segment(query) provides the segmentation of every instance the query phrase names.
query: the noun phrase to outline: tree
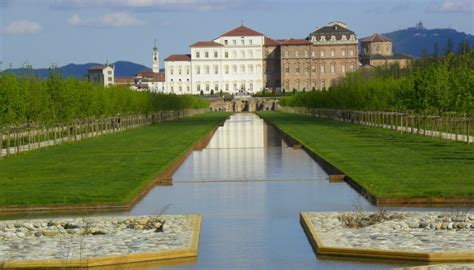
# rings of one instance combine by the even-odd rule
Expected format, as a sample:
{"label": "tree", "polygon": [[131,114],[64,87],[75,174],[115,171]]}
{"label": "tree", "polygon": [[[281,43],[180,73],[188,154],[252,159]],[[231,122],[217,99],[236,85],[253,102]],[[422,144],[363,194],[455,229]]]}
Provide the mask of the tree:
{"label": "tree", "polygon": [[453,52],[453,43],[451,38],[448,38],[446,45],[446,55],[448,55],[448,54]]}
{"label": "tree", "polygon": [[439,43],[437,42],[434,43],[433,52],[433,56],[436,60],[440,55]]}
{"label": "tree", "polygon": [[469,42],[467,40],[463,40],[460,44],[459,42],[458,53],[458,54],[462,55],[466,54],[469,50]]}

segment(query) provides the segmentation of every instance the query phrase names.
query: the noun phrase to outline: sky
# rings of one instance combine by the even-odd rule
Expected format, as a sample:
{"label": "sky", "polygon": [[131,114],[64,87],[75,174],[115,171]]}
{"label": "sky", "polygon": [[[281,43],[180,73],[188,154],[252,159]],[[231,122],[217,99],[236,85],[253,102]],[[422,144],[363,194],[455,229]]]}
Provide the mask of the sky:
{"label": "sky", "polygon": [[0,0],[0,71],[11,66],[15,68],[28,64],[36,68],[62,66],[71,63],[81,64],[90,62],[103,63],[123,60],[151,66],[152,48],[156,38],[162,62],[167,55],[190,52],[189,45],[199,40],[210,40],[240,25],[242,21],[247,26],[275,39],[292,38],[304,38],[318,27],[323,26],[332,21],[341,21],[347,23],[349,27],[360,38],[375,33],[384,33],[415,26],[418,21],[422,21],[426,28],[453,28],[473,35],[474,30],[474,0],[278,0],[274,1],[266,0]]}

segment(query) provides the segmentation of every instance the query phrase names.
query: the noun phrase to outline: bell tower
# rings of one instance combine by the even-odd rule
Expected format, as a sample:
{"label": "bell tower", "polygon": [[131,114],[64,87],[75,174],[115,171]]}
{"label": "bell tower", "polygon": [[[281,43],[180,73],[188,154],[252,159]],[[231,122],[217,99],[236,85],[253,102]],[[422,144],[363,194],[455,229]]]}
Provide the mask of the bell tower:
{"label": "bell tower", "polygon": [[159,57],[159,53],[158,51],[156,39],[155,38],[155,43],[153,49],[153,59],[152,64],[153,62],[152,69],[154,73],[159,73],[160,71]]}

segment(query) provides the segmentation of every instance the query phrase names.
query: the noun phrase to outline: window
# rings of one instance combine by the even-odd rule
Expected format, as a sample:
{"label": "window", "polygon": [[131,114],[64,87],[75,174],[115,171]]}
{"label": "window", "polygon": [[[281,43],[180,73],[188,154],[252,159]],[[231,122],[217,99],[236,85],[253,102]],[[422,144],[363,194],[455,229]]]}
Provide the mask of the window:
{"label": "window", "polygon": [[354,64],[350,64],[350,70],[353,71],[355,70],[355,68]]}
{"label": "window", "polygon": [[241,83],[241,87],[240,88],[241,90],[245,90],[245,83]]}
{"label": "window", "polygon": [[243,51],[240,52],[241,58],[245,58],[245,51],[241,50]]}
{"label": "window", "polygon": [[228,40],[224,40],[224,44],[227,45],[228,45]]}
{"label": "window", "polygon": [[209,52],[206,51],[205,54],[205,58],[209,58]]}
{"label": "window", "polygon": [[251,38],[249,41],[250,46],[251,45],[253,44],[253,40]]}
{"label": "window", "polygon": [[217,84],[215,84],[214,89],[216,91],[220,90],[219,89],[219,85]]}
{"label": "window", "polygon": [[330,68],[330,72],[333,73],[335,73],[335,64],[331,64]]}
{"label": "window", "polygon": [[300,65],[299,64],[295,64],[295,73],[298,74],[300,73]]}
{"label": "window", "polygon": [[179,86],[179,92],[182,92],[182,86]]}
{"label": "window", "polygon": [[312,51],[312,57],[315,57],[315,51]]}
{"label": "window", "polygon": [[178,69],[178,74],[181,75],[182,74],[182,70],[180,66]]}
{"label": "window", "polygon": [[299,57],[299,51],[296,51],[295,54],[296,57]]}
{"label": "window", "polygon": [[288,74],[289,74],[290,71],[289,64],[285,64],[285,73]]}
{"label": "window", "polygon": [[334,57],[335,55],[335,50],[333,50],[335,49],[331,50],[331,57]]}
{"label": "window", "polygon": [[226,50],[225,54],[225,58],[228,58],[229,56],[229,54]]}
{"label": "window", "polygon": [[189,86],[185,87],[187,88],[187,92],[190,92],[190,87]]}
{"label": "window", "polygon": [[237,52],[235,51],[232,52],[233,58],[237,58]]}
{"label": "window", "polygon": [[108,73],[108,75],[112,75],[112,71],[109,70]]}
{"label": "window", "polygon": [[190,73],[190,72],[189,68],[186,68],[186,74],[189,75]]}
{"label": "window", "polygon": [[249,58],[253,58],[253,51],[249,51],[248,54],[249,54]]}
{"label": "window", "polygon": [[111,82],[112,82],[112,77],[108,77],[108,81]]}
{"label": "window", "polygon": [[206,65],[205,68],[205,74],[209,74],[209,69],[210,69],[208,65]]}
{"label": "window", "polygon": [[344,48],[341,52],[342,56],[345,57],[346,55],[346,51]]}
{"label": "window", "polygon": [[320,68],[320,73],[325,73],[325,65],[321,65]]}
{"label": "window", "polygon": [[219,72],[219,68],[216,64],[214,67],[214,74],[218,74]]}
{"label": "window", "polygon": [[172,67],[170,70],[170,74],[173,75],[174,73],[174,69]]}
{"label": "window", "polygon": [[326,88],[325,81],[326,80],[321,80],[321,84],[320,82],[321,86],[321,87],[319,88],[324,89]]}
{"label": "window", "polygon": [[305,81],[304,84],[304,88],[305,90],[309,89],[308,81]]}
{"label": "window", "polygon": [[206,84],[206,89],[205,87],[206,92],[209,92],[210,88],[210,85],[208,84]]}
{"label": "window", "polygon": [[233,40],[233,45],[236,45],[237,43],[237,41],[235,40]]}
{"label": "window", "polygon": [[216,50],[214,53],[214,58],[218,58],[218,52]]}
{"label": "window", "polygon": [[229,66],[227,65],[224,66],[225,74],[229,74]]}
{"label": "window", "polygon": [[200,52],[196,52],[195,56],[196,54],[196,58],[200,58]]}
{"label": "window", "polygon": [[296,89],[299,90],[300,90],[300,82],[298,79],[296,82]]}
{"label": "window", "polygon": [[233,90],[236,91],[237,91],[237,85],[235,82],[233,85]]}
{"label": "window", "polygon": [[249,65],[249,74],[253,74],[254,70],[254,69],[253,65]]}
{"label": "window", "polygon": [[310,69],[309,65],[305,65],[305,74],[309,74],[310,73]]}
{"label": "window", "polygon": [[311,67],[311,72],[314,73],[316,72],[316,66],[314,65],[312,66]]}
{"label": "window", "polygon": [[241,65],[240,68],[240,72],[241,74],[245,74],[245,69],[246,71],[245,66],[246,65]]}
{"label": "window", "polygon": [[196,69],[196,74],[199,74],[197,75],[201,74],[201,70],[200,66],[197,66]]}
{"label": "window", "polygon": [[175,87],[171,86],[171,92],[174,92],[174,88]]}
{"label": "window", "polygon": [[342,64],[341,67],[341,72],[344,73],[346,72],[346,64]]}
{"label": "window", "polygon": [[289,51],[285,51],[285,57],[289,57]]}
{"label": "window", "polygon": [[320,52],[320,57],[324,57],[325,56],[325,52],[326,51],[322,50]]}
{"label": "window", "polygon": [[250,83],[249,86],[249,90],[252,91],[253,91],[253,83]]}
{"label": "window", "polygon": [[304,54],[305,57],[309,57],[309,52],[307,51],[305,51]]}
{"label": "window", "polygon": [[227,82],[225,85],[225,91],[228,92],[229,90],[229,85]]}
{"label": "window", "polygon": [[232,73],[235,74],[237,73],[237,65],[232,65]]}
{"label": "window", "polygon": [[289,90],[290,88],[290,86],[289,81],[286,81],[285,84],[285,89]]}
{"label": "window", "polygon": [[350,56],[354,56],[354,50],[350,50]]}

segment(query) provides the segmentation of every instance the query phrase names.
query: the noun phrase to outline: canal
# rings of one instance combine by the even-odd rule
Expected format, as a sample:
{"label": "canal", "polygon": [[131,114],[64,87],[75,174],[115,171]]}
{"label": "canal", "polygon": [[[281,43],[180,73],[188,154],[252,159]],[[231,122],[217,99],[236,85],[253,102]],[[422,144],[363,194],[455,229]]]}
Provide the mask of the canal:
{"label": "canal", "polygon": [[323,169],[302,150],[289,147],[276,132],[255,114],[241,113],[235,114],[218,129],[206,148],[192,153],[173,176],[173,186],[157,186],[138,204],[128,214],[137,215],[158,213],[164,209],[170,214],[187,213],[198,213],[202,215],[201,237],[197,262],[188,265],[168,267],[164,269],[388,269],[397,265],[390,265],[317,259],[299,223],[299,212],[304,211],[351,211],[356,209],[373,210],[372,206],[362,197],[345,183],[331,183]]}

